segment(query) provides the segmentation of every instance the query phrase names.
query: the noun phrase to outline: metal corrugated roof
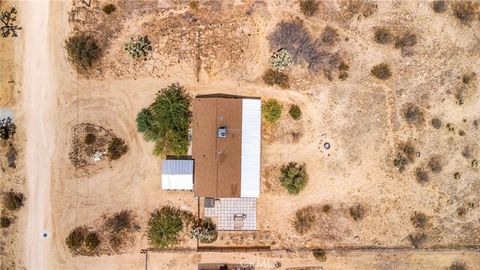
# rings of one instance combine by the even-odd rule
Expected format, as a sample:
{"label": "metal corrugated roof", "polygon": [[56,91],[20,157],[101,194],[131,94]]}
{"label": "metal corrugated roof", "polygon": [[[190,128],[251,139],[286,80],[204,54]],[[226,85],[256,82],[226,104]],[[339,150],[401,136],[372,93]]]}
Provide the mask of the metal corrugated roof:
{"label": "metal corrugated roof", "polygon": [[193,190],[193,176],[194,160],[163,160],[162,165],[162,189],[185,190]]}
{"label": "metal corrugated roof", "polygon": [[241,197],[259,197],[260,191],[260,163],[261,141],[261,99],[242,99],[242,136],[241,159]]}

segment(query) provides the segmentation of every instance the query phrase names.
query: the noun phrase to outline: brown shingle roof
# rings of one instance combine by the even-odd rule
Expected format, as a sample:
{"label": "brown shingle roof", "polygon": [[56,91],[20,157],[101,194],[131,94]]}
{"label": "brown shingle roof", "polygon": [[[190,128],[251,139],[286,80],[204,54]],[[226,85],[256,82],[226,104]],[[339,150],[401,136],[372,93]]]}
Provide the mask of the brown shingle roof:
{"label": "brown shingle roof", "polygon": [[[192,155],[195,162],[195,177],[194,190],[195,196],[202,197],[213,197],[217,198],[232,197],[240,197],[241,189],[241,155],[242,99],[236,98],[197,97],[193,100],[192,145]],[[218,128],[223,126],[227,127],[227,134],[226,138],[218,138],[217,134]]]}

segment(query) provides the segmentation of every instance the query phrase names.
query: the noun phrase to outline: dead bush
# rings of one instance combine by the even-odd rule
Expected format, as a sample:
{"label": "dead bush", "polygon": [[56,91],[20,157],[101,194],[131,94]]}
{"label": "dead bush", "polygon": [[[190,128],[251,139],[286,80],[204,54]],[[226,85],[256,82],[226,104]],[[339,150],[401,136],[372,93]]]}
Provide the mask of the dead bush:
{"label": "dead bush", "polygon": [[475,79],[476,75],[475,71],[470,73],[464,74],[462,77],[462,82],[465,84],[469,84]]}
{"label": "dead bush", "polygon": [[413,103],[406,103],[404,106],[404,117],[409,124],[421,124],[425,121],[424,117],[424,113],[420,107]]}
{"label": "dead bush", "polygon": [[128,147],[123,139],[116,137],[114,137],[111,142],[108,148],[108,150],[109,156],[111,160],[117,160],[126,153],[128,152]]}
{"label": "dead bush", "polygon": [[332,208],[329,204],[325,204],[327,205],[323,205],[321,209],[322,212],[326,214],[330,213]]}
{"label": "dead bush", "polygon": [[382,44],[387,44],[391,42],[393,38],[392,33],[391,35],[390,31],[384,28],[380,28],[375,30],[374,39],[377,43]]}
{"label": "dead bush", "polygon": [[451,270],[467,270],[466,264],[462,262],[456,261],[457,262],[453,262],[448,269]]}
{"label": "dead bush", "polygon": [[325,44],[329,45],[329,46],[333,45],[337,42],[339,41],[339,36],[338,32],[335,28],[328,26],[326,26],[321,36],[321,41]]}
{"label": "dead bush", "polygon": [[456,210],[458,216],[463,217],[466,215],[467,211],[468,210],[464,207],[458,207]]}
{"label": "dead bush", "polygon": [[91,67],[100,58],[101,54],[101,50],[96,40],[92,35],[86,34],[76,34],[65,41],[65,46],[70,60],[77,68],[77,70],[83,70]]}
{"label": "dead bush", "polygon": [[389,65],[385,63],[383,63],[373,67],[371,70],[371,74],[377,78],[382,80],[386,80],[390,78],[392,75]]}
{"label": "dead bush", "polygon": [[310,206],[299,209],[296,213],[296,217],[294,223],[295,230],[300,234],[302,235],[308,232],[312,229],[315,224],[316,219],[315,210],[313,207]]}
{"label": "dead bush", "polygon": [[12,189],[11,191],[5,192],[3,195],[3,206],[7,209],[11,211],[15,211],[20,209],[24,205],[25,197],[23,193],[19,192],[14,192]]}
{"label": "dead bush", "polygon": [[395,41],[395,48],[399,48],[400,49],[408,47],[411,47],[417,44],[417,38],[416,34],[410,33],[411,32],[407,32],[397,37]]}
{"label": "dead bush", "polygon": [[454,3],[452,3],[452,7],[454,16],[463,24],[469,24],[473,19],[476,16],[477,12],[478,4],[468,0],[464,1],[454,1]]}
{"label": "dead bush", "polygon": [[436,129],[440,129],[442,126],[442,121],[438,118],[433,118],[431,121],[432,128],[433,126]]}
{"label": "dead bush", "polygon": [[421,168],[417,168],[415,171],[416,179],[419,183],[423,185],[424,184],[428,183],[429,179],[429,176],[427,171]]}
{"label": "dead bush", "polygon": [[407,237],[414,248],[417,248],[424,244],[427,239],[427,235],[424,233],[414,233],[416,234],[411,234]]}
{"label": "dead bush", "polygon": [[442,13],[446,11],[448,6],[445,0],[436,0],[432,2],[431,6],[434,12],[437,13]]}
{"label": "dead bush", "polygon": [[85,141],[84,141],[86,145],[91,145],[95,142],[96,138],[96,136],[94,134],[90,133],[88,133],[85,137]]}
{"label": "dead bush", "polygon": [[297,20],[293,21],[283,21],[277,24],[276,28],[268,37],[270,46],[273,50],[286,49],[291,55],[295,63],[298,63],[303,60],[307,62],[309,71],[312,72],[324,71],[326,73],[336,70],[340,62],[340,59],[336,53],[327,50],[320,45],[324,44],[319,40],[314,40],[309,33],[301,21]]}
{"label": "dead bush", "polygon": [[11,225],[13,221],[10,217],[6,216],[1,216],[0,219],[0,228],[7,228],[11,226],[9,225]]}
{"label": "dead bush", "polygon": [[262,77],[263,81],[268,85],[277,85],[282,88],[284,89],[289,87],[289,79],[288,75],[280,71],[278,71],[273,69],[270,69],[266,70]]}
{"label": "dead bush", "polygon": [[105,220],[105,225],[108,231],[111,231],[117,233],[124,230],[129,230],[132,228],[133,224],[133,219],[131,211],[127,210],[123,210],[121,211],[116,213],[109,217]]}
{"label": "dead bush", "polygon": [[429,218],[423,213],[419,212],[414,212],[410,219],[412,223],[413,226],[418,229],[423,229],[426,227]]}
{"label": "dead bush", "polygon": [[400,173],[403,172],[408,164],[408,159],[401,154],[399,153],[397,153],[397,155],[393,162],[393,165],[398,168],[398,169]]}
{"label": "dead bush", "polygon": [[82,227],[78,227],[73,230],[70,233],[65,240],[65,242],[71,253],[75,255],[80,253],[80,250],[84,243],[87,232],[86,228]]}
{"label": "dead bush", "polygon": [[360,204],[356,204],[356,205],[349,208],[349,213],[351,217],[352,217],[354,221],[358,221],[363,219],[366,213],[366,209]]}
{"label": "dead bush", "polygon": [[316,1],[318,0],[300,0],[300,9],[302,13],[306,16],[311,16],[315,14],[318,11],[319,7],[319,3]]}
{"label": "dead bush", "polygon": [[405,141],[407,142],[403,142],[398,145],[398,150],[406,157],[409,162],[413,162],[415,159],[416,155],[416,151],[415,147],[411,141]]}
{"label": "dead bush", "polygon": [[474,146],[472,145],[468,145],[464,147],[462,151],[462,156],[465,158],[469,159],[473,157],[475,150]]}
{"label": "dead bush", "polygon": [[455,172],[454,175],[454,179],[457,180],[461,179],[461,173],[459,172]]}
{"label": "dead bush", "polygon": [[6,155],[5,155],[7,159],[8,167],[12,168],[16,168],[16,165],[17,151],[15,147],[12,143],[10,143]]}
{"label": "dead bush", "polygon": [[430,167],[431,172],[435,173],[439,173],[441,172],[443,168],[442,163],[439,157],[435,156],[431,158],[428,164],[429,169]]}

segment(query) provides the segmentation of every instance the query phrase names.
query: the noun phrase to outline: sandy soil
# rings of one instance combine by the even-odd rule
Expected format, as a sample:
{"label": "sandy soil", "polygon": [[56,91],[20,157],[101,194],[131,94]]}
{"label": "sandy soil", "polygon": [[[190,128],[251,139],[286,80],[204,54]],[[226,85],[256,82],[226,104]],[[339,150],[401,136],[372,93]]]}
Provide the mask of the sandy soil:
{"label": "sandy soil", "polygon": [[[306,19],[292,1],[231,1],[194,12],[188,10],[186,3],[127,1],[115,1],[119,10],[110,18],[100,12],[101,2],[94,1],[92,7],[84,8],[79,1],[67,1],[42,4],[26,6],[26,38],[37,41],[28,43],[25,54],[33,53],[33,47],[45,53],[25,58],[33,77],[25,79],[25,91],[30,94],[26,104],[28,134],[37,135],[28,139],[27,158],[29,182],[31,200],[27,239],[41,244],[29,247],[26,263],[34,268],[59,269],[142,269],[145,260],[139,250],[148,246],[144,235],[139,232],[133,245],[122,255],[93,257],[71,256],[63,241],[72,229],[81,225],[93,226],[101,215],[132,208],[144,230],[150,212],[155,208],[168,203],[196,212],[196,201],[191,192],[166,192],[160,189],[160,159],[151,155],[152,147],[136,132],[135,119],[137,112],[152,101],[157,90],[179,80],[192,94],[223,93],[277,98],[286,108],[293,103],[302,105],[303,119],[296,123],[285,113],[277,126],[265,130],[262,152],[262,194],[258,202],[258,236],[226,235],[218,242],[225,245],[245,245],[268,244],[275,248],[365,246],[412,247],[407,236],[416,232],[409,220],[414,211],[421,211],[430,216],[425,246],[479,245],[478,169],[470,168],[471,161],[477,154],[479,130],[473,123],[478,117],[478,87],[475,79],[466,89],[464,106],[456,105],[455,92],[462,84],[462,74],[478,71],[478,40],[472,31],[480,26],[476,20],[470,28],[459,24],[450,13],[435,15],[426,2],[379,2],[375,14],[365,17],[358,12],[350,14],[340,2],[325,2],[316,16]],[[252,260],[280,260],[285,267],[320,265],[327,269],[444,269],[456,260],[463,261],[472,269],[480,265],[478,252],[426,252],[412,251],[390,252],[357,252],[331,253],[326,263],[318,263],[308,254],[276,254],[267,256],[255,254],[150,254],[149,266],[156,269],[194,269],[198,262]],[[330,81],[321,74],[309,74],[305,63],[294,66],[289,72],[293,81],[290,89],[282,90],[264,85],[260,77],[268,62],[271,51],[265,38],[281,19],[289,20],[299,16],[313,35],[318,36],[327,24],[337,28],[341,37],[337,47],[350,67],[348,79]],[[98,124],[125,139],[130,149],[125,156],[88,177],[76,177],[68,157],[71,147],[71,127],[82,122]],[[73,31],[92,31],[107,49],[98,69],[90,74],[78,75],[68,62],[62,44]],[[306,189],[297,197],[290,196],[278,183],[278,167],[289,161],[305,162],[310,177]],[[405,56],[392,45],[374,44],[372,28],[386,25],[395,31],[412,30],[420,37],[410,56]],[[296,210],[306,205],[332,205],[331,214],[321,216],[313,231],[306,235],[298,235],[291,224]],[[132,35],[150,34],[155,45],[151,58],[145,62],[132,61],[123,51],[123,42]],[[401,174],[392,166],[398,144],[411,138],[421,155]],[[415,168],[426,168],[432,156],[440,156],[443,167],[440,173],[430,173],[430,183],[421,186],[415,179]],[[402,108],[407,102],[414,102],[423,110],[426,121],[417,126],[410,125],[403,119]],[[393,77],[384,83],[369,75],[370,67],[384,61],[392,65]],[[359,202],[367,209],[366,217],[357,223],[349,217],[348,208]],[[440,117],[445,125],[440,129],[433,129],[428,122],[434,117]],[[475,202],[465,216],[458,216],[456,210]],[[52,155],[51,186],[35,184],[50,182],[48,155]],[[468,159],[461,154],[466,145],[474,148]],[[44,241],[39,237],[43,228],[53,233]],[[48,43],[46,37],[45,16],[50,16]],[[192,249],[194,242],[186,239],[180,246]],[[321,146],[328,141],[333,147],[327,151]],[[454,181],[453,174],[461,171],[462,177]],[[444,127],[448,122],[455,128],[453,132]],[[32,63],[43,59],[41,69]],[[44,82],[32,90],[32,82]],[[30,256],[37,248],[40,255]],[[459,129],[466,133],[460,137]],[[50,76],[40,76],[48,71]]]}

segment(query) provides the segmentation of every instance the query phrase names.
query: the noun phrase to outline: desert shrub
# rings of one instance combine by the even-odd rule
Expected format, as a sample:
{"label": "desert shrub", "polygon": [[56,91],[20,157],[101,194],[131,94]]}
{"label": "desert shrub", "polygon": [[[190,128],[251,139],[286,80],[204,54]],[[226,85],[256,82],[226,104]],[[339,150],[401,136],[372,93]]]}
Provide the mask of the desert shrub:
{"label": "desert shrub", "polygon": [[282,263],[280,261],[276,261],[278,262],[275,262],[273,267],[276,269],[281,268],[282,267]]}
{"label": "desert shrub", "polygon": [[16,168],[16,165],[17,151],[15,147],[11,142],[8,147],[8,149],[6,155],[8,167],[12,168]]}
{"label": "desert shrub", "polygon": [[471,167],[473,168],[477,168],[479,165],[479,161],[477,159],[473,159],[471,163]]}
{"label": "desert shrub", "polygon": [[295,120],[299,120],[302,116],[302,112],[299,106],[294,104],[290,106],[289,112],[288,112],[291,117]]}
{"label": "desert shrub", "polygon": [[461,173],[459,172],[455,172],[454,175],[454,179],[457,180],[461,179]]}
{"label": "desert shrub", "polygon": [[460,20],[461,23],[465,24],[469,24],[473,19],[477,13],[478,4],[468,0],[463,0],[461,1],[455,1],[452,4],[453,13],[456,18]]}
{"label": "desert shrub", "polygon": [[448,6],[445,0],[436,0],[432,2],[431,6],[434,12],[437,13],[442,13],[446,11]]}
{"label": "desert shrub", "polygon": [[316,219],[315,210],[313,207],[308,206],[300,209],[296,211],[294,223],[294,227],[297,232],[302,235],[306,233],[312,229],[315,224]]}
{"label": "desert shrub", "polygon": [[414,227],[420,229],[424,229],[426,226],[428,222],[428,218],[424,213],[418,212],[414,212],[410,219]]}
{"label": "desert shrub", "polygon": [[12,223],[12,219],[6,216],[1,216],[0,219],[0,228],[8,228]]}
{"label": "desert shrub", "polygon": [[465,136],[466,134],[467,133],[463,130],[461,128],[458,132],[459,136]]}
{"label": "desert shrub", "polygon": [[464,147],[462,151],[462,156],[465,158],[469,158],[473,157],[473,155],[474,151],[475,151],[473,146],[472,145],[468,145]]}
{"label": "desert shrub", "polygon": [[436,129],[440,129],[442,126],[442,121],[438,118],[433,118],[431,121],[432,128],[433,126]]}
{"label": "desert shrub", "polygon": [[354,221],[358,221],[364,218],[364,217],[366,213],[366,209],[360,204],[356,204],[356,205],[349,208],[349,213],[351,217],[352,217]]}
{"label": "desert shrub", "polygon": [[274,52],[270,59],[270,61],[271,65],[274,70],[281,71],[287,68],[293,61],[292,57],[286,49],[279,49],[278,51]]}
{"label": "desert shrub", "polygon": [[409,240],[413,247],[416,248],[420,247],[426,240],[427,239],[427,235],[424,233],[416,233],[414,234],[410,234],[408,237]]}
{"label": "desert shrub", "polygon": [[280,119],[282,113],[283,107],[276,99],[269,99],[263,104],[262,105],[262,112],[263,116],[267,122],[274,124],[275,123]]}
{"label": "desert shrub", "polygon": [[284,89],[289,87],[289,79],[288,75],[280,71],[272,69],[267,69],[262,76],[263,81],[268,85],[277,85],[282,88],[284,88]]}
{"label": "desert shrub", "polygon": [[415,34],[408,32],[397,37],[395,41],[395,48],[402,48],[411,47],[417,44],[417,37]]}
{"label": "desert shrub", "polygon": [[298,164],[294,162],[291,162],[286,165],[283,165],[281,169],[280,181],[283,187],[287,189],[289,193],[295,195],[299,193],[305,186],[308,180],[308,176],[306,172],[306,168],[305,164]]}
{"label": "desert shrub", "polygon": [[202,243],[210,243],[215,242],[218,236],[218,233],[216,229],[216,226],[212,219],[208,218],[204,219],[200,219],[193,225],[191,230],[190,232],[190,236],[197,239]]}
{"label": "desert shrub", "polygon": [[99,59],[101,54],[101,50],[97,43],[96,39],[92,36],[87,34],[76,34],[66,40],[65,44],[69,59],[78,69],[85,69],[89,68]]}
{"label": "desert shrub", "polygon": [[87,232],[85,228],[81,227],[78,227],[73,230],[70,233],[65,240],[65,242],[72,254],[77,254],[85,241],[86,232]]}
{"label": "desert shrub", "polygon": [[317,0],[300,0],[300,9],[302,13],[306,16],[311,16],[315,14],[319,9],[319,2],[318,4]]}
{"label": "desert shrub", "polygon": [[413,162],[415,159],[416,155],[416,151],[415,147],[411,141],[405,141],[407,142],[403,142],[398,145],[398,150],[407,158],[408,162]]}
{"label": "desert shrub", "polygon": [[15,135],[16,131],[16,126],[14,122],[13,122],[11,118],[7,117],[7,118],[1,120],[0,123],[0,140],[7,140],[11,138]]}
{"label": "desert shrub", "polygon": [[189,8],[193,11],[194,11],[198,10],[199,6],[199,2],[195,0],[190,0],[188,4]]}
{"label": "desert shrub", "polygon": [[321,209],[322,212],[326,214],[330,213],[332,208],[331,205],[327,204],[325,205],[323,205]]}
{"label": "desert shrub", "polygon": [[457,262],[453,262],[448,269],[451,270],[467,270],[466,264],[465,263],[456,261]]}
{"label": "desert shrub", "polygon": [[183,155],[187,153],[190,144],[188,136],[188,131],[191,121],[191,113],[190,109],[191,98],[183,87],[178,84],[172,84],[158,92],[155,101],[147,108],[141,110],[137,116],[137,130],[142,133],[146,141],[155,141],[155,147],[154,153],[157,155]]}
{"label": "desert shrub", "polygon": [[272,49],[278,49],[282,48],[287,50],[292,57],[294,62],[297,63],[303,60],[307,62],[309,71],[314,72],[323,70],[325,72],[332,71],[338,67],[340,59],[336,53],[328,51],[321,47],[323,43],[313,39],[301,21],[295,20],[297,21],[283,21],[277,24],[276,28],[268,37],[269,42]]}
{"label": "desert shrub", "polygon": [[116,137],[114,137],[110,143],[109,147],[108,148],[108,153],[111,160],[117,160],[126,153],[128,152],[128,147],[123,139]]}
{"label": "desert shrub", "polygon": [[3,195],[3,204],[5,208],[11,211],[14,211],[19,209],[24,205],[25,197],[23,193],[19,192],[9,191],[10,192],[5,192]]}
{"label": "desert shrub", "polygon": [[103,6],[102,9],[103,12],[108,15],[112,13],[116,10],[116,8],[114,4],[107,4]]}
{"label": "desert shrub", "polygon": [[465,84],[470,84],[471,81],[475,79],[476,73],[474,72],[470,72],[472,73],[464,74],[462,77],[462,82]]}
{"label": "desert shrub", "polygon": [[129,42],[125,43],[125,48],[124,46],[125,51],[127,51],[130,56],[134,58],[145,58],[152,49],[151,43],[147,36],[139,36],[135,39],[136,38],[131,37]]}
{"label": "desert shrub", "polygon": [[96,136],[94,134],[90,133],[85,136],[85,140],[84,141],[86,145],[92,145],[96,140]]}
{"label": "desert shrub", "polygon": [[415,172],[416,178],[417,181],[421,184],[425,184],[429,181],[429,177],[428,172],[421,168],[417,168]]}
{"label": "desert shrub", "polygon": [[339,70],[339,74],[338,78],[341,80],[345,80],[349,76],[348,72],[349,68],[349,65],[348,65],[342,61],[339,66],[338,68]]}
{"label": "desert shrub", "polygon": [[180,232],[182,231],[184,224],[182,220],[182,211],[174,207],[170,206],[164,206],[159,210],[157,209],[153,211],[150,218],[148,222],[147,235],[148,240],[152,246],[161,248],[173,246],[173,245],[177,244]]}
{"label": "desert shrub", "polygon": [[390,78],[392,75],[390,68],[388,64],[383,63],[373,67],[371,70],[371,74],[375,76],[377,78],[382,80],[386,80]]}
{"label": "desert shrub", "polygon": [[420,124],[424,122],[424,114],[421,108],[415,104],[413,103],[406,103],[404,106],[403,115],[407,122],[411,124]]}
{"label": "desert shrub", "polygon": [[377,43],[382,44],[387,44],[391,42],[393,38],[393,37],[389,30],[388,30],[384,28],[378,28],[377,30],[376,28],[374,35],[374,39]]}
{"label": "desert shrub", "polygon": [[431,172],[435,173],[439,173],[441,172],[443,168],[440,158],[436,156],[435,156],[431,158],[428,164],[429,169],[430,167]]}
{"label": "desert shrub", "polygon": [[458,207],[456,210],[458,216],[462,217],[466,215],[467,211],[468,210],[464,207]]}
{"label": "desert shrub", "polygon": [[133,218],[131,214],[131,211],[127,210],[123,210],[121,211],[116,213],[109,217],[105,220],[105,224],[107,229],[108,230],[115,233],[126,230],[130,230],[132,228],[133,224]]}
{"label": "desert shrub", "polygon": [[320,262],[322,262],[326,261],[327,257],[326,256],[326,252],[322,249],[314,249],[312,253],[316,260]]}
{"label": "desert shrub", "polygon": [[408,159],[406,157],[399,153],[397,153],[397,155],[394,160],[393,163],[394,166],[398,168],[399,172],[403,172],[408,164]]}
{"label": "desert shrub", "polygon": [[328,26],[326,26],[321,36],[321,41],[326,44],[329,45],[333,45],[339,40],[339,36],[338,32],[335,28]]}
{"label": "desert shrub", "polygon": [[100,240],[97,233],[95,232],[91,232],[87,234],[85,238],[85,244],[88,249],[92,251],[97,249],[97,248],[100,244]]}

